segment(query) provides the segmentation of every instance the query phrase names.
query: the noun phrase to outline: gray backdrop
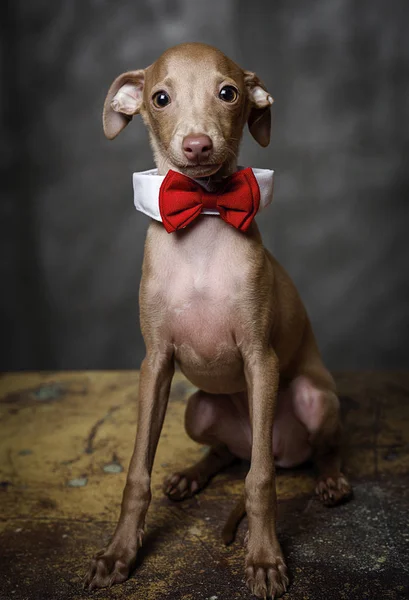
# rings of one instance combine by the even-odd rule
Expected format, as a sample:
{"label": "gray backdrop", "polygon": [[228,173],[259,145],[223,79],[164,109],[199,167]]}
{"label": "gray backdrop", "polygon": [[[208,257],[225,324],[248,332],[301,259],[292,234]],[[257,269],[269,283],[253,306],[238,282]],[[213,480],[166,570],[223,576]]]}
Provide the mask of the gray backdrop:
{"label": "gray backdrop", "polygon": [[147,66],[166,48],[183,41],[204,41],[219,47],[244,67],[258,72],[275,99],[272,144],[264,151],[246,133],[240,163],[276,169],[275,205],[258,219],[265,242],[293,276],[308,309],[323,353],[331,368],[401,368],[409,364],[408,209],[409,3],[402,0],[251,0],[142,0],[136,1],[90,0],[15,2],[2,3],[1,61],[2,75],[0,148],[4,190],[1,199],[1,369],[137,368],[144,352],[138,321],[138,288],[147,219],[133,209],[131,172],[153,166],[146,132],[137,118],[115,142],[106,142],[101,129],[101,111],[105,94],[113,78],[123,71]]}

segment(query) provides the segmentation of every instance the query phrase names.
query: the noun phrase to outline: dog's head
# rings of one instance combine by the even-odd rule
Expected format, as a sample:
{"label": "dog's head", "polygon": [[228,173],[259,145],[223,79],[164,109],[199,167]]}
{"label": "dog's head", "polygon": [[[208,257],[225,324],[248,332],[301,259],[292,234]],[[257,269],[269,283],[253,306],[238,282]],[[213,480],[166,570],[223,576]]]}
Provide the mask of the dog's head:
{"label": "dog's head", "polygon": [[271,121],[270,109],[273,99],[255,74],[242,69],[217,49],[203,44],[191,43],[179,45],[168,50],[154,63],[146,69],[127,72],[115,79],[108,92],[104,105],[103,122],[105,135],[110,139],[115,138],[126,126],[135,114],[141,114],[149,130],[156,161],[161,172],[171,168],[192,177],[208,177],[221,170],[235,165],[243,129],[247,121],[251,133],[260,145],[267,146],[269,142]]}

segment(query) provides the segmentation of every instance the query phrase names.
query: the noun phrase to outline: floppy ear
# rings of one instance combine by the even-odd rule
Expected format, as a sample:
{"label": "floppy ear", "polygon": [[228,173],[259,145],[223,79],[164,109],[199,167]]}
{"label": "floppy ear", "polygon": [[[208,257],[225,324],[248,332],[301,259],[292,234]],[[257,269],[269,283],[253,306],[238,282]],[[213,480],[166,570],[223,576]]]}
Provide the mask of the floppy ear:
{"label": "floppy ear", "polygon": [[143,103],[144,70],[137,70],[124,73],[115,79],[110,88],[104,103],[103,116],[103,126],[106,137],[111,140],[115,138],[128,124],[132,119],[133,115],[138,114]]}
{"label": "floppy ear", "polygon": [[269,143],[270,139],[271,121],[271,113],[270,108],[274,101],[270,94],[255,73],[248,71],[244,71],[244,79],[250,104],[250,110],[248,118],[248,125],[250,132],[253,137],[261,146],[266,147]]}

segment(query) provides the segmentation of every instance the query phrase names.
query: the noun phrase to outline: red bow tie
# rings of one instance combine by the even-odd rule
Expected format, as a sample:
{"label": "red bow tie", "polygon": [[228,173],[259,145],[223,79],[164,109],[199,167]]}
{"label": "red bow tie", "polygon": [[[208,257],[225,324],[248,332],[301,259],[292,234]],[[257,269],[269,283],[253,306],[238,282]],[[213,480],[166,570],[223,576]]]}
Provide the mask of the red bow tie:
{"label": "red bow tie", "polygon": [[257,181],[251,168],[247,168],[235,173],[223,181],[222,189],[217,193],[208,192],[192,179],[182,174],[169,170],[161,185],[159,193],[159,209],[165,229],[170,233],[185,227],[198,217],[204,208],[209,209],[217,209],[224,221],[243,232],[247,231],[259,208],[260,200],[260,191]]}

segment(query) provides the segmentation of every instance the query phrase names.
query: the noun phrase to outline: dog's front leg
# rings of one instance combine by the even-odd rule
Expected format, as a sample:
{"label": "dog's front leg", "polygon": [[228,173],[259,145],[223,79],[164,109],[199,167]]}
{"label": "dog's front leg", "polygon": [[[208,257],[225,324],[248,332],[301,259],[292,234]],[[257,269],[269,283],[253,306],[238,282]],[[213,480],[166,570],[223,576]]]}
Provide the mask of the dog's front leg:
{"label": "dog's front leg", "polygon": [[109,586],[126,580],[134,564],[138,550],[142,543],[146,515],[151,499],[151,473],[156,450],[165,415],[174,368],[173,356],[163,353],[153,355],[149,353],[141,365],[139,392],[138,426],[134,449],[130,464],[122,501],[120,517],[113,539],[107,548],[97,553],[92,561],[91,565],[83,586],[90,590]]}
{"label": "dog's front leg", "polygon": [[245,482],[246,506],[249,526],[245,567],[247,584],[253,594],[261,598],[281,596],[285,592],[288,581],[285,564],[276,533],[276,516],[277,508],[273,451],[273,422],[279,382],[279,364],[276,354],[269,348],[252,352],[250,356],[244,359],[252,429],[252,443],[251,466]]}

